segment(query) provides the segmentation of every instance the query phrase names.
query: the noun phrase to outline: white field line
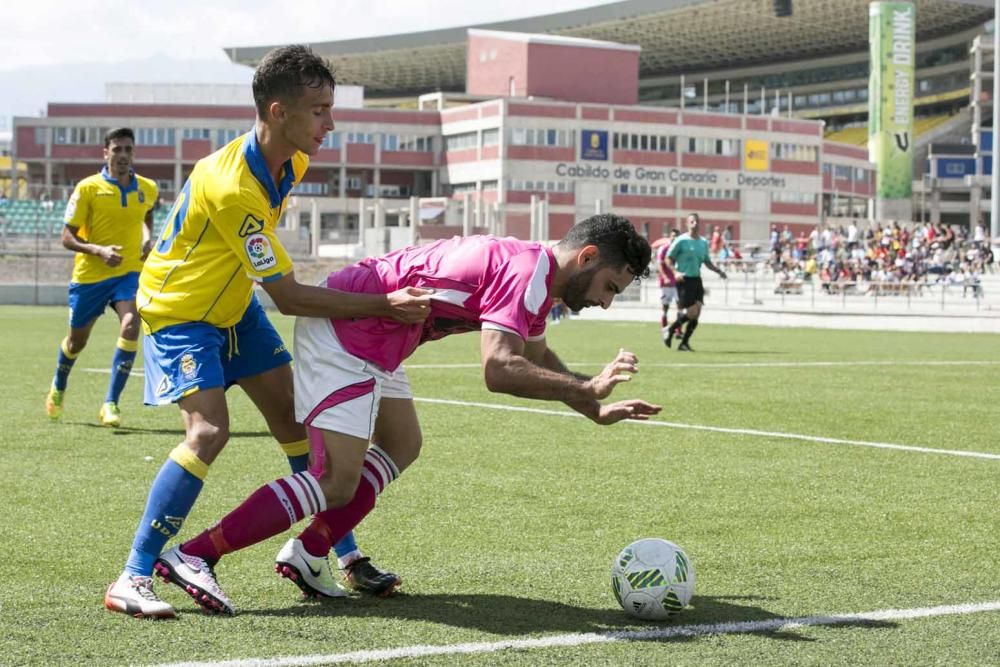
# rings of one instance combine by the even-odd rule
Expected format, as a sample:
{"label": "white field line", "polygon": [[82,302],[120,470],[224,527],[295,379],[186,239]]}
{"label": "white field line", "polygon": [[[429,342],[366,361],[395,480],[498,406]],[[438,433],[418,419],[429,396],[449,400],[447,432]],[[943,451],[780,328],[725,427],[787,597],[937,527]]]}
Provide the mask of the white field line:
{"label": "white field line", "polygon": [[[1000,454],[969,451],[929,448],[888,443],[841,439],[790,433],[720,427],[653,420],[644,421],[636,420],[628,420],[623,423],[645,426],[704,431],[720,433],[784,439],[840,445],[865,447],[965,457],[1000,460]],[[520,412],[564,417],[585,418],[581,414],[574,412],[485,403],[415,397],[415,401],[428,403]]]}
{"label": "white field line", "polygon": [[[640,363],[640,367],[667,368],[784,368],[838,367],[868,366],[873,367],[884,366],[895,367],[918,366],[932,367],[947,366],[977,366],[1000,365],[1000,361],[990,360],[957,360],[869,361],[861,360],[859,361],[813,361],[706,363]],[[463,369],[480,368],[480,363],[453,363],[451,364],[406,364],[405,369]],[[581,362],[567,362],[567,366],[603,367],[607,362]],[[107,368],[82,368],[86,372],[108,374],[111,370]],[[131,376],[143,376],[143,368],[131,370]]]}
{"label": "white field line", "polygon": [[[971,451],[937,449],[888,443],[833,438],[800,434],[722,427],[651,420],[647,421],[630,420],[625,423],[648,426],[752,436],[793,440],[839,445],[855,446],[986,459],[1000,460],[1000,454]],[[562,417],[583,418],[581,414],[574,412],[486,403],[429,398],[415,397],[414,401],[429,403],[528,413]],[[110,370],[85,368],[84,371],[108,374]],[[133,375],[138,373],[132,370]]]}
{"label": "white field line", "polygon": [[[877,366],[899,367],[904,366],[971,366],[1000,365],[1000,361],[989,360],[979,361],[974,360],[878,361],[862,361],[812,361],[764,362],[700,363],[659,363],[639,362],[639,368],[791,368]],[[480,363],[457,363],[455,364],[405,364],[406,369],[449,369],[480,368]],[[566,366],[602,367],[609,362],[566,362]]]}
{"label": "white field line", "polygon": [[369,650],[330,654],[259,658],[235,659],[211,662],[188,662],[164,664],[156,667],[301,667],[334,664],[352,664],[448,655],[486,654],[500,651],[574,647],[593,644],[636,641],[665,640],[681,637],[695,637],[724,634],[738,634],[780,631],[813,626],[832,626],[870,622],[888,622],[951,615],[961,615],[1000,611],[1000,601],[991,602],[907,609],[892,609],[867,612],[696,625],[676,626],[650,630],[595,633],[575,633],[528,639],[515,639],[492,642],[480,642],[446,645],[418,645],[389,649]]}

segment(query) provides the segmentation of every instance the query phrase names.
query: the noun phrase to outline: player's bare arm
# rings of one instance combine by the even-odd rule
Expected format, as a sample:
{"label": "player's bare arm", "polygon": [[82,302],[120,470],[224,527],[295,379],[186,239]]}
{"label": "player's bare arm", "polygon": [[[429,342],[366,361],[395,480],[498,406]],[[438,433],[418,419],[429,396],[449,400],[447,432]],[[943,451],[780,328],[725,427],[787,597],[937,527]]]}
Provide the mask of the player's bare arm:
{"label": "player's bare arm", "polygon": [[675,282],[679,283],[684,281],[685,277],[683,273],[678,270],[675,263],[673,258],[668,255],[665,259],[665,261],[670,270],[674,273]]}
{"label": "player's bare arm", "polygon": [[[570,407],[598,423],[605,425],[625,419],[648,420],[650,415],[656,414],[661,410],[659,406],[635,399],[602,406],[597,400],[562,401]],[[545,339],[529,341],[525,344],[525,354],[528,359],[550,370],[567,374],[584,381],[590,380],[590,377],[574,372],[567,368],[555,352],[548,347]],[[634,354],[621,349],[615,363],[620,359],[631,362],[637,371],[637,359]]]}
{"label": "player's bare arm", "polygon": [[369,317],[389,318],[407,324],[415,324],[423,321],[429,313],[429,290],[409,287],[387,294],[366,294],[350,293],[323,287],[306,285],[296,281],[293,272],[275,281],[262,283],[262,286],[282,313],[288,315],[342,319]]}
{"label": "player's bare arm", "polygon": [[720,276],[721,278],[726,279],[727,277],[725,272],[708,259],[703,262],[705,266]]}
{"label": "player's bare arm", "polygon": [[69,250],[80,253],[98,256],[110,267],[118,266],[122,260],[121,252],[122,247],[117,245],[105,246],[89,243],[79,236],[79,228],[65,225],[62,232],[61,239],[62,245]]}
{"label": "player's bare arm", "polygon": [[[626,401],[605,407],[596,402],[607,397],[618,384],[629,381],[636,369],[636,356],[624,350],[596,376],[584,379],[566,371],[556,356],[555,361],[562,370],[554,370],[534,362],[526,356],[524,341],[516,334],[488,329],[481,332],[481,355],[485,381],[490,391],[534,399],[563,401],[597,423],[608,424],[627,418],[644,418],[659,411],[658,407],[639,401]],[[536,355],[546,355],[536,347],[531,352]]]}
{"label": "player's bare arm", "polygon": [[152,248],[153,240],[153,229],[154,221],[152,209],[149,209],[146,213],[144,221],[143,236],[140,259],[144,262]]}

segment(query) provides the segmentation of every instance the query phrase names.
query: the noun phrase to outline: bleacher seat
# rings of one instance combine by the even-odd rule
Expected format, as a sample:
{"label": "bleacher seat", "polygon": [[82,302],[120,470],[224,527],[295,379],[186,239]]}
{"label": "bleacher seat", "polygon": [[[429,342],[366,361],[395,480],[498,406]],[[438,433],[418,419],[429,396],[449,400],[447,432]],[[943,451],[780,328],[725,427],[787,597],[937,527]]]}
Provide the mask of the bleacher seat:
{"label": "bleacher seat", "polygon": [[858,127],[850,127],[832,131],[825,135],[825,139],[831,141],[859,146],[863,146],[867,145],[868,137],[868,130],[867,126],[862,126]]}

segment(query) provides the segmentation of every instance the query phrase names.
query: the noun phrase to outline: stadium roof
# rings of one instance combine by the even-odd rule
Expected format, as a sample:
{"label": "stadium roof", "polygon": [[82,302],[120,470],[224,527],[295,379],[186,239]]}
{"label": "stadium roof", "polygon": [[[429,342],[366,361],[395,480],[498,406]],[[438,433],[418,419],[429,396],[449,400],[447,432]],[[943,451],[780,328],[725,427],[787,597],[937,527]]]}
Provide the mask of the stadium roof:
{"label": "stadium roof", "polygon": [[[626,0],[583,9],[509,21],[420,32],[310,44],[314,51],[330,60],[341,83],[365,86],[367,94],[381,95],[464,90],[466,67],[466,42],[468,28],[548,34],[640,45],[640,79],[812,58],[863,51],[868,48],[868,0],[792,0],[793,16],[775,18],[772,0]],[[917,42],[956,33],[982,24],[992,18],[992,3],[988,0],[917,0]],[[235,62],[254,66],[273,46],[226,48],[227,55]]]}

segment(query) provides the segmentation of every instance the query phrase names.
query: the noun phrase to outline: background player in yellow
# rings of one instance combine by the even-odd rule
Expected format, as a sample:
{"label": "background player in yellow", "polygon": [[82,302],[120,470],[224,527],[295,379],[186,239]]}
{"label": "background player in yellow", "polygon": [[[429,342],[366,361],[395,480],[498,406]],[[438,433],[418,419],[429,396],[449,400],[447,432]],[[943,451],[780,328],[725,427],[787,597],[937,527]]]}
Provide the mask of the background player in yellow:
{"label": "background player in yellow", "polygon": [[140,268],[149,251],[152,234],[152,209],[158,195],[156,183],[136,174],[133,169],[135,143],[133,131],[127,127],[108,131],[104,141],[105,164],[100,173],[86,178],[78,183],[67,205],[62,236],[63,246],[75,252],[74,268],[69,288],[70,328],[60,347],[55,375],[46,400],[46,410],[50,418],[57,419],[61,416],[68,377],[76,359],[87,343],[93,326],[106,307],[111,306],[120,318],[120,331],[111,367],[111,377],[99,417],[103,425],[120,426],[121,418],[118,403],[136,356],[139,325],[135,300]]}
{"label": "background player in yellow", "polygon": [[[197,163],[169,214],[166,226],[142,270],[137,302],[144,329],[145,403],[152,405],[178,403],[186,430],[185,440],[174,449],[154,480],[123,574],[106,590],[105,607],[134,616],[175,617],[174,608],[153,593],[151,578],[154,564],[168,539],[178,532],[202,488],[209,467],[229,439],[229,416],[224,390],[238,383],[260,411],[288,458],[294,474],[306,472],[309,448],[305,428],[295,420],[290,355],[253,293],[254,282],[260,284],[284,314],[327,318],[387,317],[412,324],[424,320],[429,312],[428,291],[409,287],[390,294],[354,294],[297,283],[291,262],[274,231],[288,195],[333,127],[334,77],[323,61],[302,45],[272,50],[258,65],[252,85],[257,114],[255,128]],[[349,581],[371,592],[386,592],[398,584],[399,578],[374,568],[351,541],[341,559]],[[330,597],[344,595],[325,562],[317,573],[313,590]],[[210,571],[201,574],[214,584]]]}

